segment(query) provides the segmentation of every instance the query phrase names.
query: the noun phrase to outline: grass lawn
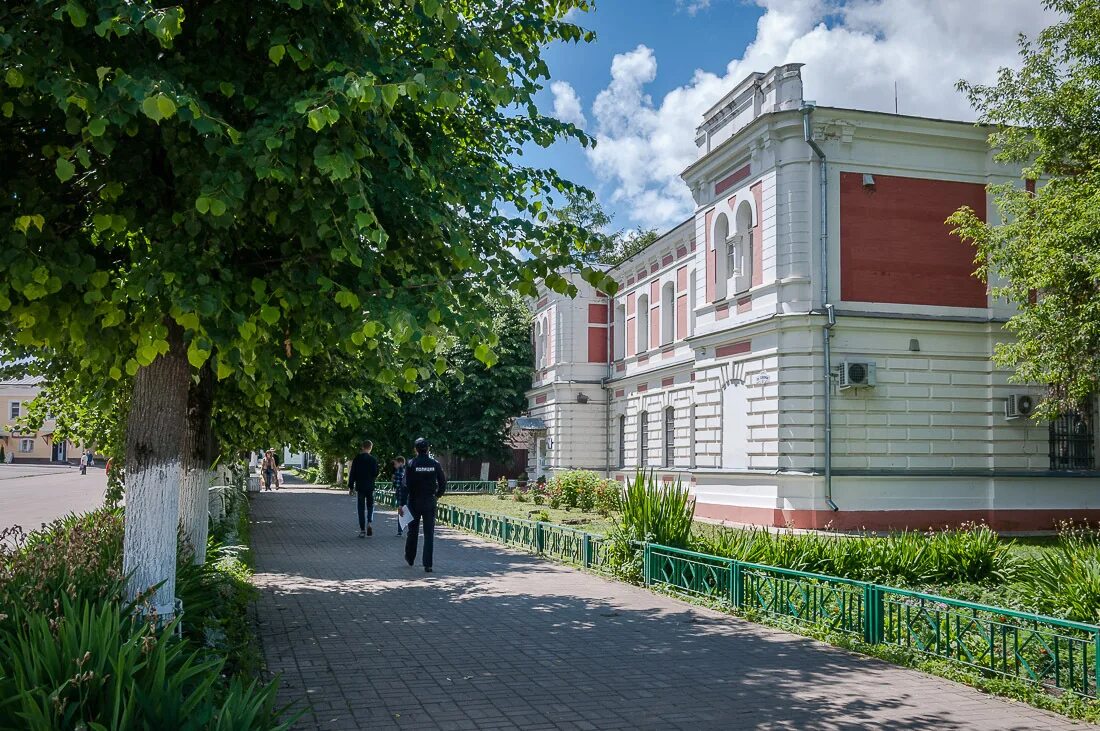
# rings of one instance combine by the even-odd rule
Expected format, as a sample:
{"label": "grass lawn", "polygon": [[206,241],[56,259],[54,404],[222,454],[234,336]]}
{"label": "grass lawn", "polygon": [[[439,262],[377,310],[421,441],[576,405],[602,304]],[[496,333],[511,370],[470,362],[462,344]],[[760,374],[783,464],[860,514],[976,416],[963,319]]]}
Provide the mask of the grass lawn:
{"label": "grass lawn", "polygon": [[605,518],[595,513],[588,513],[577,510],[552,509],[545,505],[536,505],[529,501],[523,503],[512,501],[511,496],[502,500],[492,495],[476,495],[448,494],[442,498],[440,502],[487,513],[495,513],[523,519],[533,519],[538,512],[545,511],[549,516],[549,522],[585,530],[589,532],[605,534],[611,531],[613,519],[609,517]]}

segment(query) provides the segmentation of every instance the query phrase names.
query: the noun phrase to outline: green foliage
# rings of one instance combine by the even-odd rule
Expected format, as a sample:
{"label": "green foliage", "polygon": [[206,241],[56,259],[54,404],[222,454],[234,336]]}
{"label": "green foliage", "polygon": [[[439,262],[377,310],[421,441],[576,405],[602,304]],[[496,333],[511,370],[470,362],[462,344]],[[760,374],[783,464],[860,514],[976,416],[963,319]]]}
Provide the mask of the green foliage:
{"label": "green foliage", "polygon": [[[227,675],[254,673],[258,666],[246,607],[255,590],[249,585],[245,551],[212,541],[207,564],[196,568],[182,551],[176,590],[184,602],[183,642],[173,638],[175,625],[159,630],[141,621],[122,602],[122,516],[120,510],[102,510],[86,515],[67,517],[29,535],[10,529],[0,539],[0,669],[0,729],[94,728],[96,722],[106,728],[255,729],[285,729],[275,705],[275,684],[263,685]],[[245,514],[237,509],[232,525],[247,529]],[[220,530],[218,538],[231,537]]]}
{"label": "green foliage", "polygon": [[512,497],[513,501],[520,503],[527,502],[527,493],[529,492],[528,488],[524,487],[520,487],[516,486],[518,487],[512,492]]}
{"label": "green foliage", "polygon": [[926,584],[970,583],[1007,580],[1016,575],[1017,563],[1009,545],[999,541],[997,534],[984,525],[971,525],[959,529],[926,533],[904,532],[886,536],[783,532],[773,533],[764,528],[741,529],[712,528],[697,532],[693,539],[693,547],[701,552],[747,562],[887,584],[914,587]]}
{"label": "green foliage", "polygon": [[642,558],[639,543],[648,542],[678,548],[688,547],[694,518],[695,503],[688,490],[678,482],[674,485],[659,484],[655,474],[638,471],[634,480],[623,488],[619,499],[620,517],[610,535],[609,563],[613,571],[630,580],[637,581],[642,578]]}
{"label": "green foliage", "polygon": [[1020,69],[1001,69],[995,85],[959,84],[979,113],[981,122],[994,126],[990,139],[1000,161],[1022,164],[1024,179],[1041,182],[1034,194],[1012,184],[990,186],[999,213],[995,223],[985,223],[986,213],[963,208],[947,219],[959,236],[977,246],[977,274],[991,285],[993,297],[1004,297],[1020,308],[1006,326],[1016,337],[997,346],[994,357],[999,366],[1014,367],[1017,382],[1049,384],[1049,398],[1039,404],[1036,417],[1045,419],[1076,409],[1100,389],[1100,292],[1095,285],[1100,276],[1100,132],[1094,118],[1100,99],[1100,9],[1093,0],[1044,0],[1044,4],[1060,14],[1060,22],[1040,32],[1034,40],[1020,40]]}
{"label": "green foliage", "polygon": [[597,485],[594,499],[594,510],[600,515],[604,517],[609,516],[620,509],[619,503],[621,494],[621,489],[618,483],[613,480],[603,480]]}
{"label": "green foliage", "polygon": [[545,483],[538,483],[530,489],[532,501],[535,505],[543,505],[547,500],[548,489]]}
{"label": "green foliage", "polygon": [[1067,523],[1060,528],[1057,545],[1051,550],[1045,551],[1030,559],[1027,572],[1021,572],[1020,580],[1012,588],[1032,610],[1083,622],[1100,624],[1100,534],[1088,527]]}
{"label": "green foliage", "polygon": [[503,500],[512,492],[508,484],[508,480],[506,477],[502,477],[497,480],[494,490],[494,494],[498,499]]}
{"label": "green foliage", "polygon": [[[592,36],[565,18],[569,11],[590,9],[587,0],[443,3],[285,1],[262,9],[234,2],[149,7],[120,0],[98,0],[93,6],[19,0],[0,4],[1,111],[0,166],[7,172],[0,207],[4,245],[0,247],[0,351],[64,362],[82,387],[111,380],[126,390],[136,372],[169,353],[169,326],[181,328],[189,367],[211,365],[219,381],[219,437],[235,450],[261,435],[293,436],[347,421],[347,413],[393,392],[414,390],[449,365],[440,350],[453,337],[484,365],[503,360],[491,328],[490,292],[533,294],[540,278],[575,263],[589,233],[542,224],[552,199],[577,191],[553,171],[523,167],[513,152],[531,143],[546,147],[561,139],[590,140],[576,128],[540,114],[534,100],[549,75],[541,51],[556,41],[583,42]],[[581,264],[583,277],[609,291],[615,288],[596,268]]]}
{"label": "green foliage", "polygon": [[40,614],[25,614],[19,627],[0,637],[0,729],[24,729],[44,731],[102,724],[101,728],[245,729],[283,729],[290,725],[278,723],[275,702],[276,685],[231,683],[226,693],[220,693],[219,682],[223,661],[173,638],[174,624],[159,631],[127,614],[118,603],[72,602],[64,596],[55,622]]}

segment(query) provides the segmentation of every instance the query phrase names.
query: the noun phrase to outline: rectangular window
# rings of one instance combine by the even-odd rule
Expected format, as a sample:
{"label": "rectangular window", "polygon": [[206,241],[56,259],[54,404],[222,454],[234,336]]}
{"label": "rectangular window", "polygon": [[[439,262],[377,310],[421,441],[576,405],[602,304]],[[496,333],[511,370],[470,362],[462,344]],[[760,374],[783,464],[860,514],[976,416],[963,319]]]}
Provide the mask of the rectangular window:
{"label": "rectangular window", "polygon": [[21,415],[21,406],[20,402],[16,401],[10,402],[9,414],[9,418],[14,419],[18,419]]}
{"label": "rectangular window", "polygon": [[20,452],[29,453],[34,451],[34,439],[20,439]]}
{"label": "rectangular window", "polygon": [[618,448],[618,464],[620,468],[625,466],[626,463],[625,458],[626,438],[625,440],[626,416],[620,416],[618,425],[619,429],[618,434],[619,439]]}
{"label": "rectangular window", "polygon": [[1084,408],[1063,414],[1049,424],[1049,453],[1051,470],[1088,470],[1095,469],[1095,419],[1091,405]]}
{"label": "rectangular window", "polygon": [[674,408],[670,406],[665,409],[664,432],[664,467],[668,468],[673,466],[673,461],[675,441],[675,412]]}
{"label": "rectangular window", "polygon": [[638,415],[639,433],[639,466],[645,467],[647,463],[648,453],[648,413],[644,411]]}

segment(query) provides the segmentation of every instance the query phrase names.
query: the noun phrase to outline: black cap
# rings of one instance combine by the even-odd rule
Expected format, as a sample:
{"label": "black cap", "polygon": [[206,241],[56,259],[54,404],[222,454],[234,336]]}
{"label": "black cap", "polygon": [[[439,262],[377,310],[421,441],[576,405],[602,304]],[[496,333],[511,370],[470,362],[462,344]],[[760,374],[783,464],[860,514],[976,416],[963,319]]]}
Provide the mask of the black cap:
{"label": "black cap", "polygon": [[415,449],[419,452],[426,452],[429,446],[428,442],[425,438],[421,437],[415,440],[414,445]]}

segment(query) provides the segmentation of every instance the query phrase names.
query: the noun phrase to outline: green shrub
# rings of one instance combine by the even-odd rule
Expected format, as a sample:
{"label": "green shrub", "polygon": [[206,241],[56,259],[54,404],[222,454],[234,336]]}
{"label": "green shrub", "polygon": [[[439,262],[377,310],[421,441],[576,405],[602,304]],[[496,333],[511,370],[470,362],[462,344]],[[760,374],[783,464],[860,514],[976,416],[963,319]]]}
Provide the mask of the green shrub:
{"label": "green shrub", "polygon": [[537,483],[530,491],[532,502],[536,505],[542,505],[546,502],[548,489],[545,483]]}
{"label": "green shrub", "polygon": [[[559,474],[554,478],[560,486],[561,498],[561,505],[568,509],[577,508],[584,510],[592,510],[598,485],[604,480],[595,472],[587,470],[571,470]],[[589,507],[580,507],[584,504]]]}
{"label": "green shrub", "polygon": [[953,530],[923,533],[907,531],[883,536],[810,533],[798,534],[788,531],[773,533],[765,529],[702,529],[693,538],[693,546],[701,552],[749,562],[860,580],[906,586],[919,586],[924,584],[969,583],[1008,579],[1014,574],[1015,564],[1010,547],[999,541],[997,534],[984,525],[971,525]]}
{"label": "green shrub", "polygon": [[619,498],[621,494],[621,487],[618,482],[611,480],[601,480],[596,489],[594,509],[599,515],[606,517],[619,510]]}
{"label": "green shrub", "polygon": [[517,502],[522,503],[527,501],[527,489],[518,487],[512,492],[512,497],[513,501]]}
{"label": "green shrub", "polygon": [[534,514],[532,517],[535,521],[542,522],[550,522],[551,517],[549,513],[544,509]]}
{"label": "green shrub", "polygon": [[275,685],[232,683],[225,694],[220,686],[223,661],[173,638],[174,623],[158,631],[135,619],[116,603],[82,601],[76,605],[63,597],[58,618],[52,621],[40,613],[24,614],[18,629],[0,636],[0,729],[27,729],[31,731],[84,728],[245,729],[281,729],[290,727],[278,721],[280,710],[275,707]]}
{"label": "green shrub", "polygon": [[1032,610],[1083,622],[1100,623],[1100,534],[1088,527],[1066,523],[1061,526],[1057,545],[1027,560],[1013,589]]}
{"label": "green shrub", "polygon": [[660,485],[653,474],[638,472],[633,482],[624,487],[620,499],[620,519],[610,534],[609,562],[613,570],[626,578],[637,579],[641,571],[639,542],[645,541],[678,548],[685,548],[690,544],[695,504],[688,491],[678,482],[673,486]]}
{"label": "green shrub", "polygon": [[561,482],[558,477],[553,477],[547,485],[547,502],[549,506],[554,509],[558,509],[563,505],[564,499],[564,490]]}
{"label": "green shrub", "polygon": [[494,491],[495,496],[499,499],[503,500],[509,495],[511,491],[509,487],[507,477],[502,477],[497,480]]}

